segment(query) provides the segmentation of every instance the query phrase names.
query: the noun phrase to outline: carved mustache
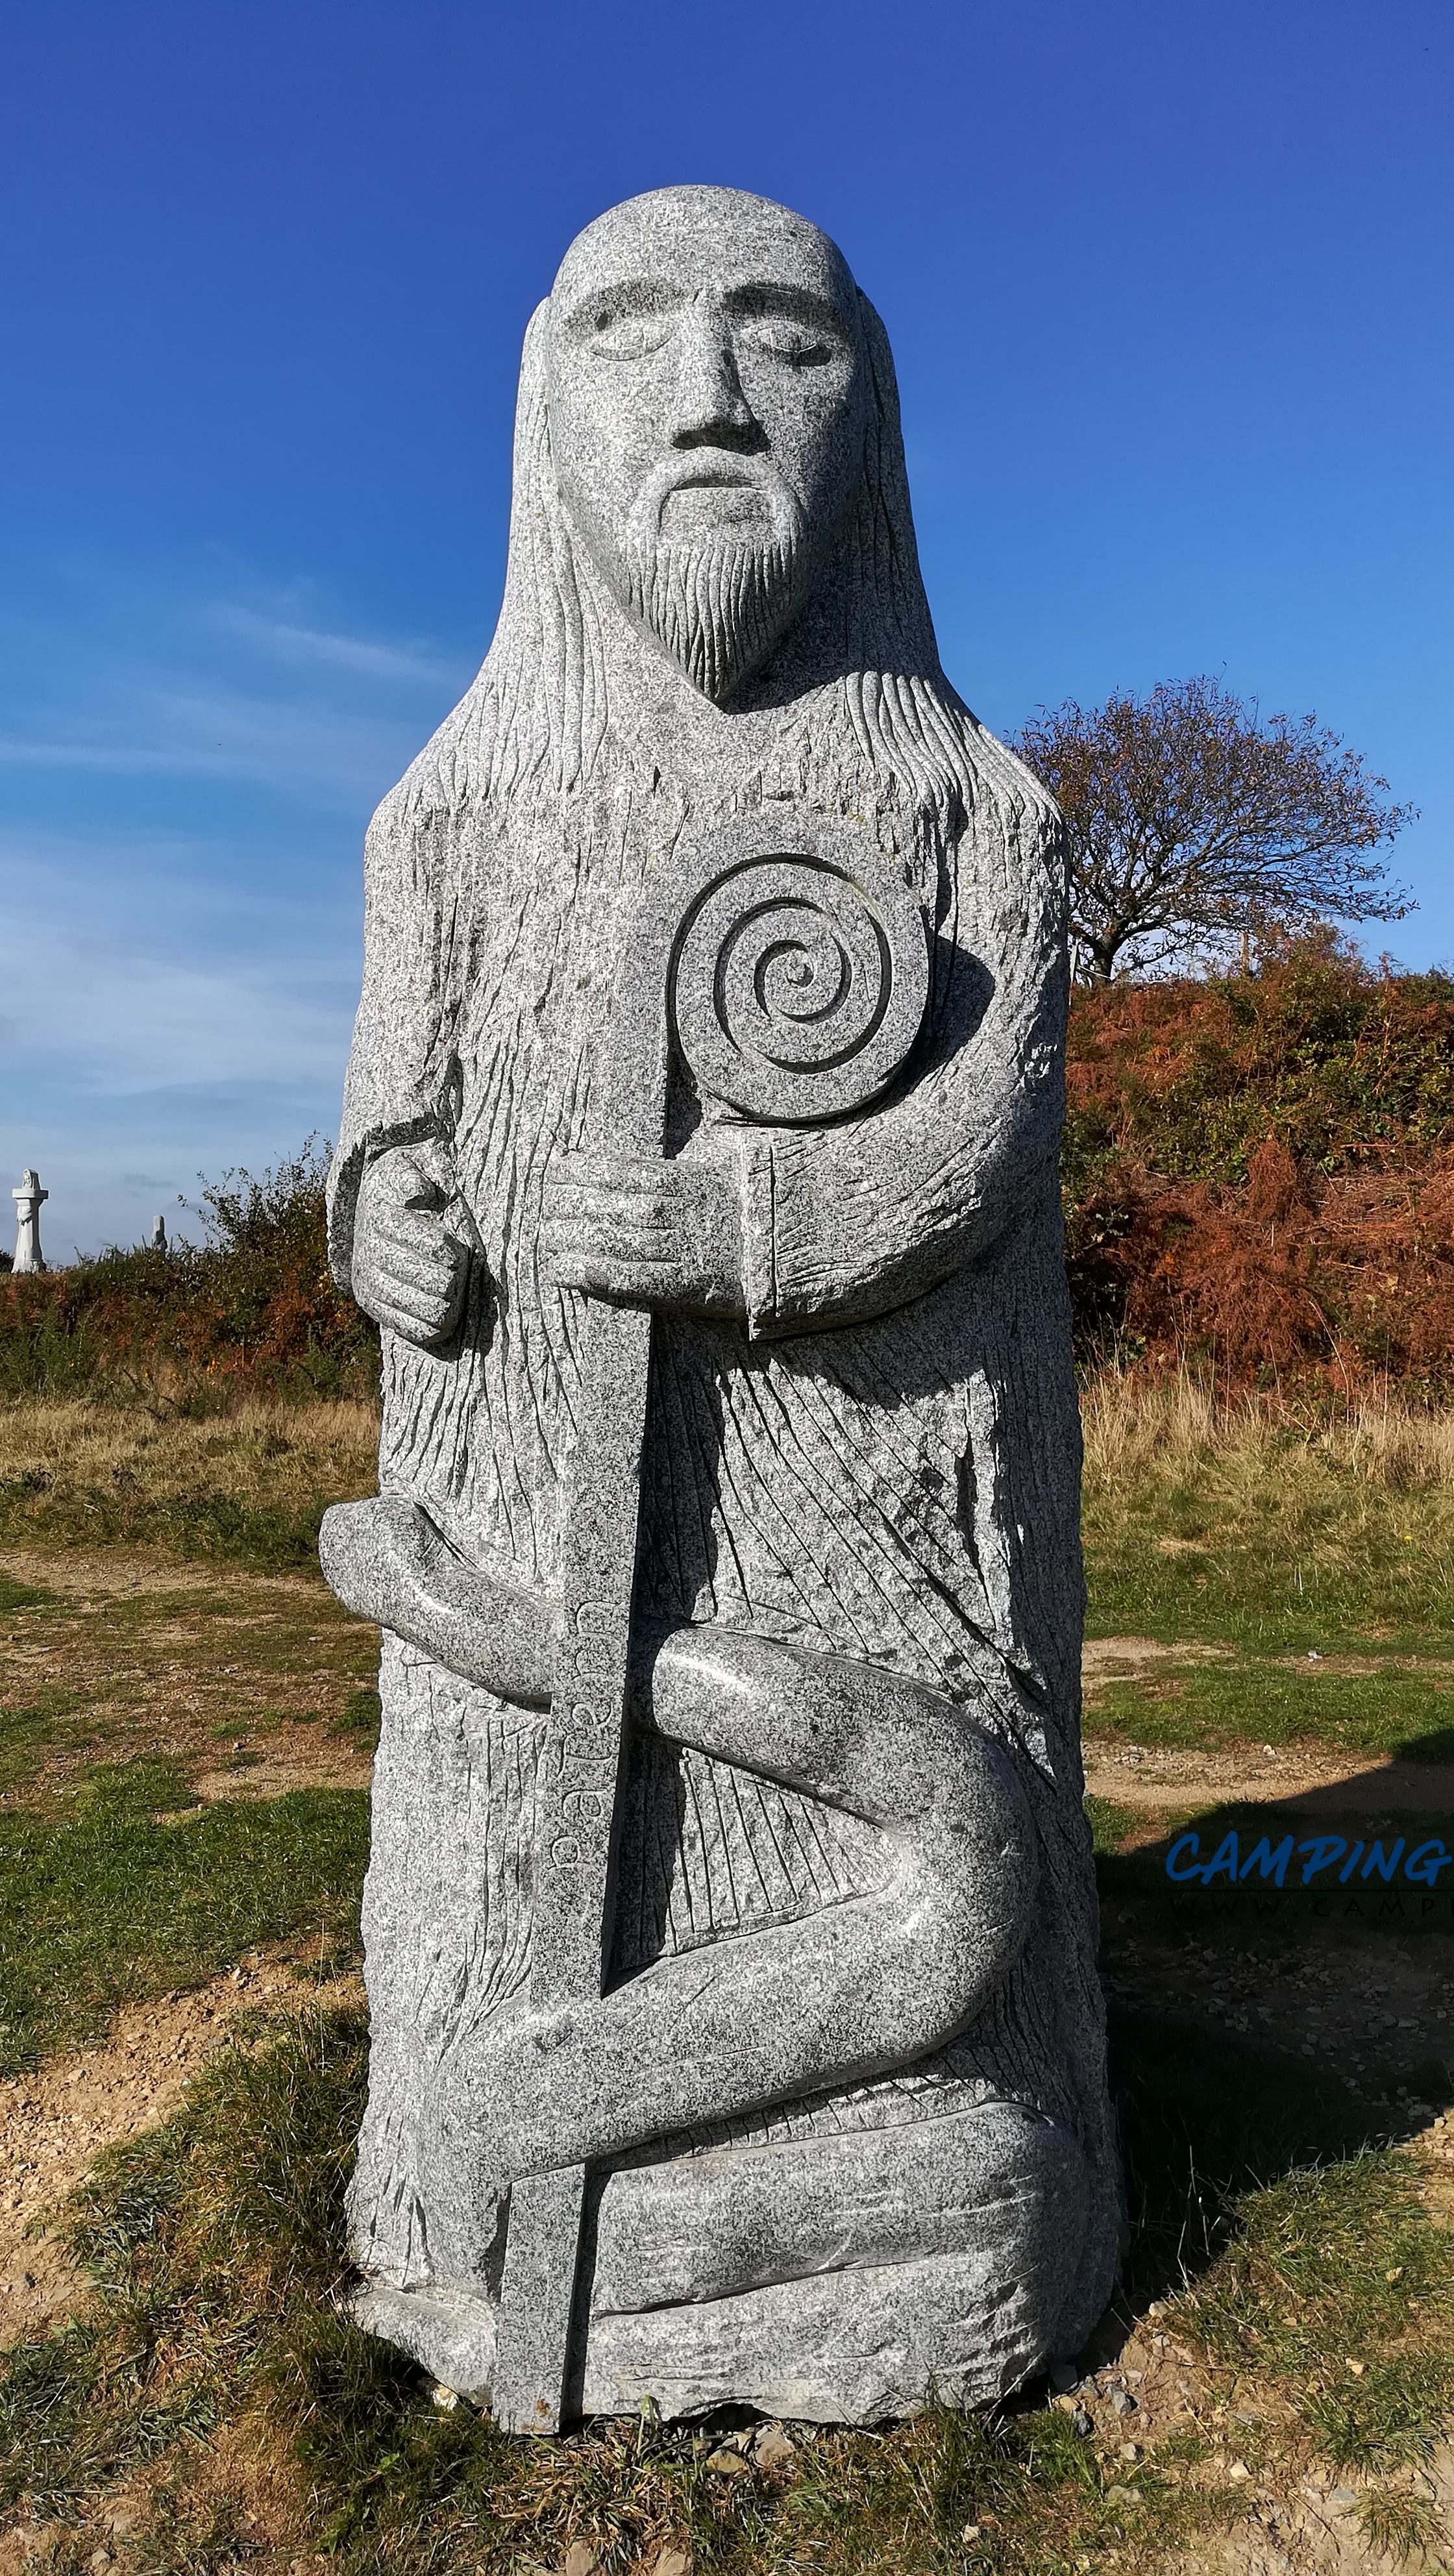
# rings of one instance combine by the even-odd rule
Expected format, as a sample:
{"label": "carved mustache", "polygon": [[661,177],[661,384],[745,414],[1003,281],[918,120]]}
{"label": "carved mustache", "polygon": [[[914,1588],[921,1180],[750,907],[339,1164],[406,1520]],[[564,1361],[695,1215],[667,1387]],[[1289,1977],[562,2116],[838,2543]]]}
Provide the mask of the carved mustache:
{"label": "carved mustache", "polygon": [[653,546],[660,541],[667,502],[676,494],[689,490],[751,491],[767,502],[776,541],[792,541],[797,537],[800,514],[798,503],[776,469],[762,458],[696,453],[672,455],[650,470],[639,489],[632,510],[632,526],[639,539]]}

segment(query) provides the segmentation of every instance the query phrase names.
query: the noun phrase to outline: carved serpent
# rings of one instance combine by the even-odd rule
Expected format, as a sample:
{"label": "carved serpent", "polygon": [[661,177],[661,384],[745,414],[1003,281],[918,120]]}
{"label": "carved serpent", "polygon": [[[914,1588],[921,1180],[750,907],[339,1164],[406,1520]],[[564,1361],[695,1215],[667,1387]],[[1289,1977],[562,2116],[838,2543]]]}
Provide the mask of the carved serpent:
{"label": "carved serpent", "polygon": [[[441,2074],[434,2109],[436,2132],[468,2193],[496,2191],[517,2176],[624,2151],[674,2130],[876,2074],[930,2052],[963,2027],[1019,1954],[1036,1877],[1028,1820],[1007,1755],[944,1694],[867,1663],[707,1625],[638,1633],[627,1682],[630,1721],[667,1739],[840,1807],[883,1830],[897,1863],[885,1887],[812,1917],[660,1962],[607,1995],[540,2009],[511,2005],[459,2043]],[[500,1697],[537,1709],[548,1705],[559,1610],[467,1565],[412,1502],[389,1496],[329,1510],[320,1543],[326,1574],[341,1598]]]}

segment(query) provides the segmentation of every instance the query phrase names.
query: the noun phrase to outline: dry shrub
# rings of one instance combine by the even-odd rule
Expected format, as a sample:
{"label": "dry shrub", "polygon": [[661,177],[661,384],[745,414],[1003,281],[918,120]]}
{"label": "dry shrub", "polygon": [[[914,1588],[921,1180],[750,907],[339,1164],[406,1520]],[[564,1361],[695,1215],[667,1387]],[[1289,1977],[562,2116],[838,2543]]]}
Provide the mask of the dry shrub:
{"label": "dry shrub", "polygon": [[1072,1011],[1065,1176],[1070,1272],[1083,1358],[1119,1353],[1164,1371],[1192,1355],[1234,1380],[1354,1395],[1390,1375],[1439,1396],[1454,1388],[1454,980],[1371,967],[1329,932],[1280,946],[1253,975],[1087,992]]}
{"label": "dry shrub", "polygon": [[296,1157],[259,1177],[236,1171],[202,1191],[201,1210],[208,1240],[161,1251],[114,1249],[49,1275],[0,1278],[0,1395],[97,1393],[112,1398],[141,1393],[219,1409],[247,1395],[368,1398],[377,1386],[378,1338],[374,1325],[335,1284],[327,1262],[325,1198],[326,1149],[311,1138]]}
{"label": "dry shrub", "polygon": [[1454,1378],[1454,1171],[1443,1157],[1431,1170],[1341,1175],[1324,1181],[1318,1198],[1278,1141],[1270,1138],[1253,1160],[1245,1191],[1170,1182],[1152,1170],[1116,1171],[1071,1216],[1071,1271],[1104,1348],[1113,1337],[1162,1368],[1189,1354],[1207,1357],[1236,1379],[1290,1375],[1348,1393],[1388,1374],[1445,1392]]}

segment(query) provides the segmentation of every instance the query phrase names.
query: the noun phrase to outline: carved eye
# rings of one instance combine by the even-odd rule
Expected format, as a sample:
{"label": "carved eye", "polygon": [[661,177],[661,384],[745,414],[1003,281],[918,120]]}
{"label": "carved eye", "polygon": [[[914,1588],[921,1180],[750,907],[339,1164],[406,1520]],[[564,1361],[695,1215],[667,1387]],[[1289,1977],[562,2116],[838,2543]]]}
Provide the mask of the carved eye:
{"label": "carved eye", "polygon": [[813,331],[786,318],[764,317],[747,320],[739,326],[741,338],[745,346],[761,354],[795,366],[819,365],[825,362],[834,354],[828,341]]}
{"label": "carved eye", "polygon": [[590,345],[597,354],[616,359],[636,359],[659,349],[670,335],[671,319],[667,313],[648,311],[625,312],[603,306],[593,315]]}

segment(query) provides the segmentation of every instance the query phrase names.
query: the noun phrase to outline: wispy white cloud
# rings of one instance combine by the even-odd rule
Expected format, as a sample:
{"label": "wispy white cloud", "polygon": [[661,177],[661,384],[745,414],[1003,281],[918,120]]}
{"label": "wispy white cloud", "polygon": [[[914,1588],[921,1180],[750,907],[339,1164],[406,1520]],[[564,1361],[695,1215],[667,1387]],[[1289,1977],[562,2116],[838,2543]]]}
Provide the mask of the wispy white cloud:
{"label": "wispy white cloud", "polygon": [[370,809],[401,774],[470,677],[471,662],[423,639],[360,631],[309,583],[267,584],[243,564],[206,561],[192,579],[106,564],[66,566],[55,617],[0,607],[6,721],[0,757],[0,1165],[44,1162],[52,1258],[138,1236],[174,1192],[241,1162],[261,1170],[334,1125],[358,984],[362,829]]}
{"label": "wispy white cloud", "polygon": [[353,1000],[354,944],[344,907],[272,888],[265,897],[217,879],[215,867],[187,869],[184,850],[119,839],[79,842],[41,835],[0,837],[0,952],[24,967],[10,976],[6,1054],[38,1070],[61,1061],[79,1090],[115,1094],[169,1083],[338,1082],[346,1049]]}
{"label": "wispy white cloud", "polygon": [[224,603],[215,611],[218,623],[266,652],[292,664],[320,664],[384,680],[447,687],[461,693],[472,673],[462,661],[445,657],[422,642],[390,642],[300,624],[233,603]]}
{"label": "wispy white cloud", "polygon": [[292,789],[324,790],[352,808],[363,796],[370,805],[401,773],[421,744],[419,721],[255,695],[225,687],[193,692],[156,686],[145,693],[159,743],[194,769]]}
{"label": "wispy white cloud", "polygon": [[397,639],[359,632],[314,613],[310,586],[299,584],[252,599],[140,594],[134,617],[124,590],[98,573],[94,581],[95,629],[86,644],[0,620],[9,721],[0,739],[0,770],[163,779],[237,780],[356,812],[367,809],[398,775],[469,680],[472,663],[418,638]]}
{"label": "wispy white cloud", "polygon": [[240,779],[259,786],[323,797],[349,811],[374,803],[420,747],[421,727],[415,722],[219,688],[192,692],[158,686],[135,691],[130,721],[79,719],[72,728],[0,735],[0,765],[48,770]]}

